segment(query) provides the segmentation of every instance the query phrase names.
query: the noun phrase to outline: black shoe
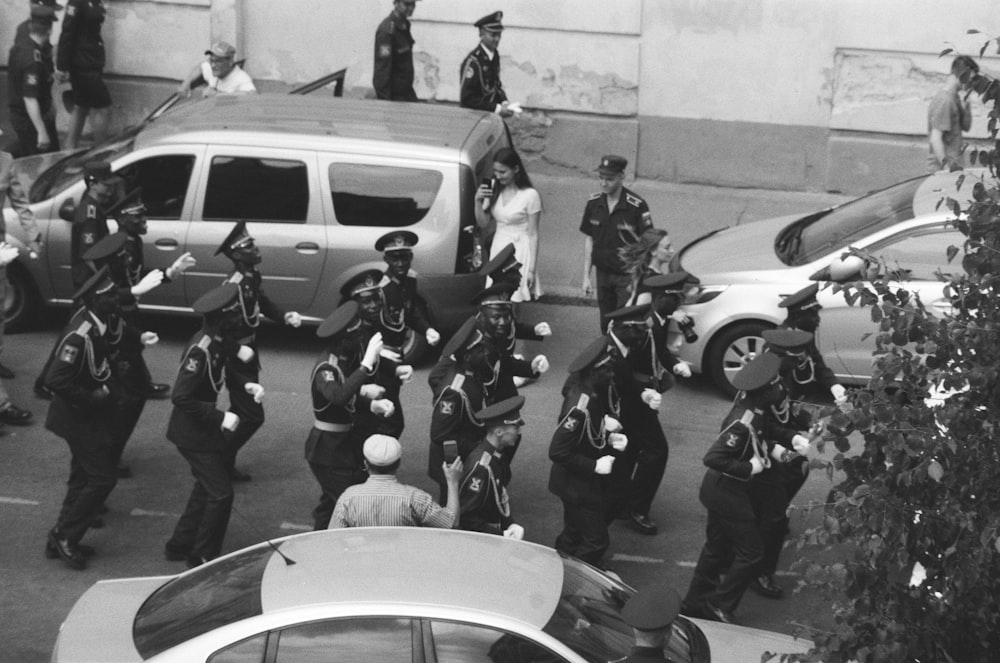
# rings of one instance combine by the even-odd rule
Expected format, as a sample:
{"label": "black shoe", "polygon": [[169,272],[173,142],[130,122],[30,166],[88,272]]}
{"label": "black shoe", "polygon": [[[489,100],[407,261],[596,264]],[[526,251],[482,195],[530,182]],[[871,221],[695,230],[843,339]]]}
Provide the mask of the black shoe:
{"label": "black shoe", "polygon": [[116,468],[116,471],[118,478],[130,478],[133,476],[130,468],[127,464],[119,463]]}
{"label": "black shoe", "polygon": [[732,613],[712,605],[712,604],[706,602],[704,605],[704,613],[707,618],[711,620],[733,625],[739,625],[735,617]]}
{"label": "black shoe", "polygon": [[80,550],[66,539],[62,538],[55,530],[51,530],[48,535],[48,543],[52,546],[58,557],[62,558],[70,568],[77,570],[81,570],[86,568],[86,559]]}
{"label": "black shoe", "polygon": [[49,388],[43,384],[36,382],[33,390],[35,396],[41,399],[46,400],[53,400],[54,392]]}
{"label": "black shoe", "polygon": [[632,512],[629,517],[636,529],[641,533],[647,535],[655,535],[658,531],[657,525],[646,515],[634,512]]}
{"label": "black shoe", "polygon": [[176,562],[189,560],[191,551],[173,546],[169,543],[167,543],[164,549],[166,560]]}
{"label": "black shoe", "polygon": [[679,610],[680,615],[695,618],[705,618],[705,613],[701,608],[682,599]]}
{"label": "black shoe", "polygon": [[103,518],[99,516],[93,518],[89,524],[89,527],[93,529],[100,529],[105,527],[105,522]]}
{"label": "black shoe", "polygon": [[31,412],[17,407],[12,404],[8,404],[6,408],[0,411],[0,422],[8,425],[19,426],[31,425],[33,416]]}
{"label": "black shoe", "polygon": [[235,482],[247,482],[251,481],[252,477],[248,474],[240,471],[234,467],[229,470],[229,475],[231,480]]}
{"label": "black shoe", "polygon": [[152,399],[167,399],[170,395],[171,385],[162,383],[154,383],[156,382],[148,384],[147,398]]}
{"label": "black shoe", "polygon": [[[58,551],[51,540],[47,540],[44,553],[47,559],[56,559],[60,557]],[[95,553],[95,548],[86,544],[78,543],[76,546],[77,551],[85,558],[91,558]]]}
{"label": "black shoe", "polygon": [[0,378],[7,379],[12,379],[16,377],[15,372],[8,367],[0,363]]}
{"label": "black shoe", "polygon": [[758,594],[766,598],[779,599],[783,597],[784,592],[782,587],[775,582],[773,576],[768,575],[765,575],[754,578],[749,587]]}

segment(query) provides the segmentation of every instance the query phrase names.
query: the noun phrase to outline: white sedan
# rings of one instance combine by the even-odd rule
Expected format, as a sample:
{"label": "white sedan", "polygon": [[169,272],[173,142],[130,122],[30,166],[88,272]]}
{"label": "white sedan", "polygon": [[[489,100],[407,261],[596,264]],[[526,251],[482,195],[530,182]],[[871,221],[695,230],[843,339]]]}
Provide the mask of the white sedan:
{"label": "white sedan", "polygon": [[[422,528],[357,528],[301,534],[255,545],[176,576],[97,581],[78,601],[61,627],[52,660],[56,663],[86,662],[273,663],[367,663],[608,662],[625,658],[633,644],[632,630],[622,622],[619,611],[635,590],[593,568],[540,545],[478,533]],[[675,663],[742,663],[760,660],[762,652],[804,653],[812,643],[775,633],[679,617],[664,653]]]}
{"label": "white sedan", "polygon": [[[849,246],[865,250],[885,261],[886,268],[906,270],[901,287],[918,294],[931,312],[944,313],[951,309],[936,272],[960,271],[960,265],[947,263],[948,246],[962,247],[965,237],[947,222],[955,216],[941,200],[950,197],[965,207],[981,171],[966,171],[961,188],[956,188],[960,174],[941,172],[908,180],[841,205],[810,214],[764,220],[716,231],[691,242],[675,257],[673,266],[700,277],[703,290],[683,307],[694,320],[698,341],[681,346],[680,355],[697,372],[706,374],[722,389],[732,394],[731,377],[763,348],[762,331],[782,323],[786,312],[777,305],[784,297],[820,280],[821,321],[816,340],[826,362],[843,384],[863,384],[870,378],[876,330],[869,308],[848,305],[843,295],[825,287],[832,273],[843,272],[845,263],[841,258]],[[847,278],[861,278],[856,272]]]}

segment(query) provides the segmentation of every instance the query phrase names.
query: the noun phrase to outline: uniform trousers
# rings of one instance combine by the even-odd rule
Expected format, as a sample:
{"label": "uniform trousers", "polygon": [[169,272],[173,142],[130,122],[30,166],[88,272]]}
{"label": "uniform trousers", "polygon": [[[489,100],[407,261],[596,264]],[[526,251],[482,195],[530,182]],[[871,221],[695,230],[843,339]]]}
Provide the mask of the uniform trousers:
{"label": "uniform trousers", "polygon": [[[226,462],[229,469],[235,467],[235,459],[238,452],[264,423],[264,410],[262,404],[255,402],[254,398],[244,390],[247,382],[260,383],[260,367],[256,357],[248,363],[243,363],[236,359],[232,359],[226,363],[225,380],[230,402],[230,410],[239,417],[239,424],[235,430],[226,434],[227,446]],[[251,344],[256,356],[257,349],[255,344]]]}
{"label": "uniform trousers", "polygon": [[142,355],[142,348],[136,348],[120,352],[115,361],[122,387],[120,396],[109,422],[109,427],[112,439],[112,458],[116,466],[120,463],[126,445],[134,430],[146,404],[149,387],[149,372]]}
{"label": "uniform trousers", "polygon": [[624,306],[629,296],[629,288],[632,278],[626,275],[612,273],[596,268],[596,284],[595,288],[600,317],[601,333],[607,333],[608,314]]}
{"label": "uniform trousers", "polygon": [[179,452],[189,464],[195,482],[186,506],[166,547],[171,550],[187,553],[189,557],[209,560],[219,556],[230,517],[234,496],[233,488],[222,453],[215,451],[200,451],[178,447]]}
{"label": "uniform trousers", "polygon": [[608,526],[611,520],[604,505],[587,505],[573,504],[563,501],[564,515],[564,526],[562,531],[555,539],[555,549],[595,566],[599,566],[610,545]]}
{"label": "uniform trousers", "polygon": [[664,475],[669,455],[669,446],[656,411],[647,407],[638,414],[635,424],[635,434],[630,436],[630,442],[637,444],[638,453],[632,473],[631,494],[629,505],[631,512],[643,515],[648,515]]}
{"label": "uniform trousers", "polygon": [[731,518],[710,508],[706,528],[706,541],[701,552],[684,602],[693,607],[701,607],[708,603],[727,612],[734,612],[752,580],[758,573],[763,554],[763,545],[757,524],[752,520]]}
{"label": "uniform trousers", "polygon": [[112,459],[112,442],[107,427],[96,422],[91,426],[78,431],[66,439],[71,451],[70,475],[67,484],[68,488],[61,508],[56,527],[60,535],[75,545],[82,539],[92,521],[99,515],[99,511],[117,483],[116,467]]}
{"label": "uniform trousers", "polygon": [[771,495],[759,508],[755,503],[755,509],[760,508],[763,512],[758,518],[764,546],[764,556],[760,570],[760,575],[772,576],[777,569],[781,552],[788,534],[790,521],[787,515],[787,509],[808,476],[808,460],[802,456],[788,463],[782,463],[771,469],[774,473],[773,482],[767,487]]}

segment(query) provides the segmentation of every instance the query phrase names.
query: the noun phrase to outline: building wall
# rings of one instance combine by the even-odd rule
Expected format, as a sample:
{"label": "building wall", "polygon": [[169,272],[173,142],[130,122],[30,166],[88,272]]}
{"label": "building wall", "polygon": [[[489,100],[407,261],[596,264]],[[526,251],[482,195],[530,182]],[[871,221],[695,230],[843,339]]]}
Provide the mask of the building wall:
{"label": "building wall", "polygon": [[[629,157],[640,176],[673,181],[788,189],[860,191],[925,169],[926,103],[946,74],[951,57],[937,57],[948,46],[976,55],[986,37],[966,34],[970,28],[997,33],[995,3],[988,0],[646,0],[547,2],[532,0],[420,0],[413,21],[418,95],[431,101],[456,103],[461,59],[478,41],[474,20],[501,7],[506,28],[501,46],[503,77],[509,96],[530,110],[511,123],[523,152],[541,169],[590,171],[600,154],[613,151]],[[391,0],[106,0],[110,10],[105,32],[109,53],[108,74],[116,93],[116,123],[125,126],[168,94],[214,38],[232,41],[263,89],[280,90],[347,66],[347,95],[371,96],[373,36],[376,25],[391,9]],[[0,44],[9,44],[16,24],[25,16],[25,0],[0,0]],[[974,107],[977,117],[972,136],[985,136],[983,109]],[[1000,70],[993,48],[983,66]]]}

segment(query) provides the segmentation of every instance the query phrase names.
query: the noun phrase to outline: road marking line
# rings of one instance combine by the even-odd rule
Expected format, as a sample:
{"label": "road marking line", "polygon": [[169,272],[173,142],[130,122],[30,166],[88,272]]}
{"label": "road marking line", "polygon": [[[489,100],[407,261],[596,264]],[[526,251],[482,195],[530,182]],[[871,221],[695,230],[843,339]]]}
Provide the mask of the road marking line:
{"label": "road marking line", "polygon": [[303,531],[312,531],[313,527],[308,525],[286,522],[281,522],[280,529],[284,530]]}
{"label": "road marking line", "polygon": [[0,497],[0,503],[22,505],[27,505],[36,506],[40,504],[40,502],[36,501],[19,498],[11,497]]}
{"label": "road marking line", "polygon": [[177,518],[180,514],[158,511],[154,511],[138,508],[133,508],[130,513],[131,516],[140,517],[168,517]]}
{"label": "road marking line", "polygon": [[644,563],[653,563],[657,564],[664,563],[664,559],[636,555],[632,555],[617,553],[612,556],[613,561]]}

